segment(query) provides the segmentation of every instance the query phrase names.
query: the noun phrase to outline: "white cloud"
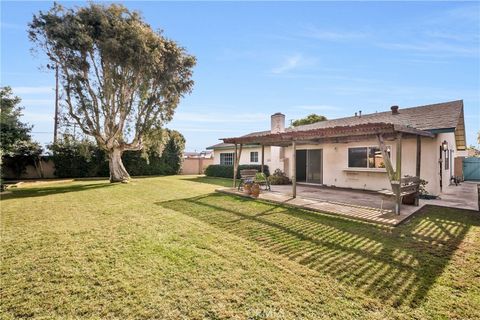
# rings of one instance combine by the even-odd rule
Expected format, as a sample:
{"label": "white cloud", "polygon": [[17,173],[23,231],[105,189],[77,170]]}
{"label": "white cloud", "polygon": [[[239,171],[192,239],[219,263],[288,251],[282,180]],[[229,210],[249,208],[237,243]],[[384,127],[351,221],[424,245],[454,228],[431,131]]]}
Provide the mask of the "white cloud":
{"label": "white cloud", "polygon": [[449,54],[465,56],[479,56],[480,51],[478,47],[472,47],[463,45],[449,44],[441,42],[427,42],[407,43],[403,43],[400,42],[396,43],[381,43],[377,46],[387,49],[396,50],[403,50],[407,51],[424,53],[445,54]]}
{"label": "white cloud", "polygon": [[53,109],[54,105],[54,99],[22,99],[21,104],[22,105],[26,107],[43,106],[41,107],[48,106],[52,106]]}
{"label": "white cloud", "polygon": [[175,121],[200,122],[223,123],[241,123],[254,122],[264,121],[270,117],[270,115],[261,113],[252,113],[236,114],[232,115],[215,113],[204,113],[184,112],[180,112],[175,115]]}
{"label": "white cloud", "polygon": [[18,95],[39,94],[53,94],[54,92],[54,87],[52,86],[21,86],[17,87],[13,87],[12,89],[13,93]]}
{"label": "white cloud", "polygon": [[292,55],[287,57],[276,67],[271,70],[271,73],[276,74],[283,74],[303,67],[312,66],[316,64],[316,60],[315,59],[307,58],[302,55],[297,53],[297,54]]}
{"label": "white cloud", "polygon": [[334,106],[328,105],[301,105],[299,106],[294,106],[293,108],[305,110],[309,110],[326,111],[338,111],[342,110],[342,108]]}
{"label": "white cloud", "polygon": [[302,60],[302,56],[298,54],[294,55],[286,58],[280,65],[272,69],[272,73],[279,74],[290,71],[296,68],[300,65]]}
{"label": "white cloud", "polygon": [[54,121],[54,116],[52,112],[52,114],[46,113],[42,113],[26,111],[23,111],[23,117],[22,115],[23,120],[29,123],[53,123]]}
{"label": "white cloud", "polygon": [[175,130],[177,130],[181,132],[201,132],[210,133],[208,132],[214,133],[218,133],[216,132],[223,133],[236,133],[243,132],[243,131],[228,129],[216,129],[206,128],[186,127],[175,127]]}
{"label": "white cloud", "polygon": [[304,37],[321,40],[338,41],[342,41],[359,39],[366,38],[369,34],[362,32],[343,31],[333,30],[329,30],[321,29],[314,27],[309,27],[303,33],[299,34]]}

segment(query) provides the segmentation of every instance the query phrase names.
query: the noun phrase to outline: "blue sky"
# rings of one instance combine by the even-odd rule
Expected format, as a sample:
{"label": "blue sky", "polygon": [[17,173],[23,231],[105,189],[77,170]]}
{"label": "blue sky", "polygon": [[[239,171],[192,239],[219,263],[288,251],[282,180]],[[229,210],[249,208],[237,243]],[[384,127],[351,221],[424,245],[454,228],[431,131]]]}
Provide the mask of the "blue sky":
{"label": "blue sky", "polygon": [[[162,28],[167,36],[177,41],[199,60],[194,72],[195,86],[192,94],[183,99],[169,127],[181,131],[187,139],[187,151],[200,150],[218,142],[218,138],[233,136],[269,128],[271,114],[279,111],[285,113],[287,120],[300,118],[310,113],[318,113],[333,118],[352,115],[360,109],[364,113],[387,110],[396,103],[400,108],[459,99],[464,99],[468,145],[476,143],[476,134],[480,128],[480,4],[473,2],[314,2],[295,3],[291,2],[188,2],[130,2],[123,3],[130,8],[141,11],[145,19],[153,28]],[[35,12],[49,9],[53,2],[9,2],[1,1],[1,86],[10,85],[23,100],[24,120],[34,125],[34,138],[43,143],[53,140],[54,74],[38,68],[46,63],[44,55],[32,56],[25,28]],[[83,5],[78,2],[66,2],[66,6]]]}

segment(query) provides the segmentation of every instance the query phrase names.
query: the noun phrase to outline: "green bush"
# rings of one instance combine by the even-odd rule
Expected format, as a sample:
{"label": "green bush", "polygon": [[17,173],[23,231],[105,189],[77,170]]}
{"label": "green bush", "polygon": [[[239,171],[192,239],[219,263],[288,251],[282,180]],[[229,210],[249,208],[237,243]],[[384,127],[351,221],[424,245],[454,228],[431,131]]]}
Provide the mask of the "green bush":
{"label": "green bush", "polygon": [[276,169],[273,174],[274,175],[269,176],[268,179],[271,185],[283,185],[290,184],[290,180],[286,175],[284,172],[279,169]]}
{"label": "green bush", "polygon": [[[79,141],[70,138],[66,138],[55,144],[50,145],[49,148],[52,152],[52,159],[55,165],[55,175],[60,178],[93,177],[109,177],[109,165],[105,151],[97,147],[95,143],[87,140]],[[131,176],[154,175],[171,175],[179,173],[183,159],[184,138],[181,134],[173,130],[168,130],[164,148],[160,151],[152,149],[147,151],[125,151],[122,156],[123,163],[127,171]]]}
{"label": "green bush", "polygon": [[205,175],[207,176],[216,177],[233,178],[233,166],[229,165],[209,165],[205,170]]}
{"label": "green bush", "polygon": [[[206,176],[216,177],[233,178],[233,166],[231,165],[218,165],[214,164],[216,165],[211,165],[206,168],[205,172]],[[261,165],[239,165],[238,167],[237,178],[240,178],[240,171],[246,169],[255,169],[259,171],[257,172],[261,172]],[[264,172],[267,177],[269,176],[269,169],[267,165],[264,165]]]}

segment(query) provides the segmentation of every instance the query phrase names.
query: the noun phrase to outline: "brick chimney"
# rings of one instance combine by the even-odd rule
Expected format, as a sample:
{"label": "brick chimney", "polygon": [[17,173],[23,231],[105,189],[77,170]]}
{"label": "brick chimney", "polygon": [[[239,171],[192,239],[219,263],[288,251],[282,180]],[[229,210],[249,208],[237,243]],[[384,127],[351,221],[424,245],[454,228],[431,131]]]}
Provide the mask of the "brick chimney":
{"label": "brick chimney", "polygon": [[391,111],[393,115],[399,114],[398,110],[399,108],[399,106],[395,105],[393,106],[391,106]]}
{"label": "brick chimney", "polygon": [[285,132],[285,115],[279,112],[276,113],[272,115],[271,116],[271,133]]}

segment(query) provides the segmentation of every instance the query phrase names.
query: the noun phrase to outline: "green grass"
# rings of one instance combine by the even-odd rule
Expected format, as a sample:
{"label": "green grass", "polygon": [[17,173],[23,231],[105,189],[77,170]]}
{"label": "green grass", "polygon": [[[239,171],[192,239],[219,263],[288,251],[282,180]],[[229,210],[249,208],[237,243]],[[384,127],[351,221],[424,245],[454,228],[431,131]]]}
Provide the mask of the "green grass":
{"label": "green grass", "polygon": [[474,212],[430,207],[399,228],[391,228],[215,193],[215,187],[230,185],[230,180],[190,176],[139,178],[128,184],[111,184],[98,180],[80,181],[14,189],[1,199],[0,294],[0,317],[5,318],[92,318],[221,319],[225,318],[276,319],[360,319],[474,319],[480,317],[480,215]]}

